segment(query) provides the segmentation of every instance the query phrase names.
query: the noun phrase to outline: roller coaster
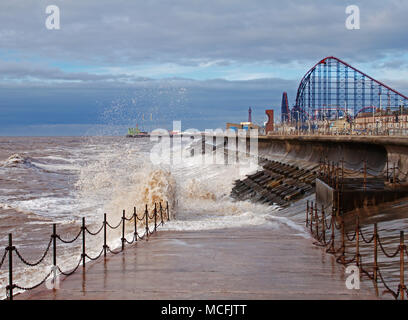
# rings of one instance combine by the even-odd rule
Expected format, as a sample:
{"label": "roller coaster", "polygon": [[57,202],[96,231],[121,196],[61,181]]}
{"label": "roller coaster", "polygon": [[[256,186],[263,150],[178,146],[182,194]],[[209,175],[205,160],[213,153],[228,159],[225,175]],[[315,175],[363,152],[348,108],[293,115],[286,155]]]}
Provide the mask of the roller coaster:
{"label": "roller coaster", "polygon": [[385,111],[391,113],[393,112],[408,113],[408,97],[384,84],[336,57],[331,56],[323,59],[317,63],[305,74],[300,83],[297,92],[295,104],[290,110],[287,106],[287,96],[285,92],[282,101],[282,122],[295,121],[304,122],[310,120],[320,120],[335,119],[341,117],[352,119],[357,117],[358,113]]}

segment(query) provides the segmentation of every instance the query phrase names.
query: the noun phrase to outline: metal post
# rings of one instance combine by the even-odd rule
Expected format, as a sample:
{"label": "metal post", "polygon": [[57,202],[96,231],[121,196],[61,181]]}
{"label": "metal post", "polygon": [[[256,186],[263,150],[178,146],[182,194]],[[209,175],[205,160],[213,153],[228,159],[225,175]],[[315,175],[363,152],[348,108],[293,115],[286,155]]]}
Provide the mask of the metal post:
{"label": "metal post", "polygon": [[318,219],[317,203],[315,203],[315,214],[316,222],[315,226],[316,234],[316,239],[320,238],[319,237],[319,232],[318,221],[319,217]]}
{"label": "metal post", "polygon": [[313,202],[311,202],[311,206],[310,217],[310,232],[313,236],[313,219],[314,221],[313,216]]}
{"label": "metal post", "polygon": [[334,248],[335,234],[335,216],[333,211],[332,209],[331,224],[331,244],[329,250],[329,252],[333,253],[335,252]]}
{"label": "metal post", "polygon": [[9,300],[13,300],[13,290],[14,286],[13,281],[13,270],[12,253],[14,249],[13,245],[12,244],[12,235],[10,232],[9,237],[9,245],[7,248],[7,249],[9,252],[9,285],[5,288],[8,290]]}
{"label": "metal post", "polygon": [[374,223],[374,236],[373,234],[374,242],[374,266],[373,279],[376,284],[377,282],[378,262],[378,258],[377,243],[377,223]]}
{"label": "metal post", "polygon": [[[360,259],[359,248],[359,218],[360,217],[356,216],[356,249],[356,264],[359,268],[361,272]],[[361,273],[360,271],[360,275]]]}
{"label": "metal post", "polygon": [[53,264],[55,268],[57,264],[56,247],[56,240],[57,236],[56,231],[56,225],[54,222],[53,227],[53,236],[52,234],[53,242]]}
{"label": "metal post", "polygon": [[393,169],[393,188],[395,189],[396,176],[395,173],[395,165],[396,165],[394,162]]}
{"label": "metal post", "polygon": [[345,251],[346,247],[345,242],[345,228],[344,219],[345,218],[341,217],[341,226],[342,230],[341,239],[342,245],[341,252],[342,254],[341,255],[344,259],[345,255]]}
{"label": "metal post", "polygon": [[145,222],[146,234],[145,233],[146,237],[146,242],[148,239],[149,232],[148,221],[148,212],[147,205],[146,203],[145,210],[145,220],[146,218]]}
{"label": "metal post", "polygon": [[387,172],[386,173],[386,178],[388,182],[389,180],[389,166],[388,157],[387,155],[386,168]]}
{"label": "metal post", "polygon": [[342,158],[342,169],[341,167],[342,171],[342,177],[341,186],[342,192],[344,189],[344,158]]}
{"label": "metal post", "polygon": [[86,253],[85,248],[86,248],[85,237],[85,217],[83,217],[82,220],[82,256],[81,254],[82,258],[83,268],[85,268],[85,257]]}
{"label": "metal post", "polygon": [[103,248],[104,252],[104,256],[106,259],[107,243],[106,245],[107,237],[107,224],[106,213],[104,213],[104,223],[103,221],[104,227],[104,243]]}
{"label": "metal post", "polygon": [[154,232],[158,231],[157,230],[157,205],[155,202],[154,211]]}
{"label": "metal post", "polygon": [[137,216],[136,207],[134,207],[134,237],[136,242],[138,237],[137,230]]}
{"label": "metal post", "polygon": [[162,205],[160,201],[160,211],[161,225],[165,224],[164,223],[163,220],[163,216]]}
{"label": "metal post", "polygon": [[405,252],[404,237],[404,231],[400,231],[400,286],[401,300],[404,300],[405,296],[405,292],[404,292],[406,288],[405,289],[404,278],[404,256]]}
{"label": "metal post", "polygon": [[367,160],[364,160],[364,190],[366,189],[366,185],[367,171]]}
{"label": "metal post", "polygon": [[325,243],[325,216],[324,207],[322,204],[321,212],[322,210],[321,214],[322,212],[322,235],[323,243]]}
{"label": "metal post", "polygon": [[305,219],[306,223],[306,226],[308,226],[308,222],[309,208],[309,200],[307,200],[306,215],[306,221]]}
{"label": "metal post", "polygon": [[122,236],[121,240],[122,244],[122,251],[124,250],[125,244],[125,210],[123,210],[122,219]]}
{"label": "metal post", "polygon": [[166,201],[166,205],[167,217],[167,221],[170,221],[170,219],[169,206],[168,201]]}

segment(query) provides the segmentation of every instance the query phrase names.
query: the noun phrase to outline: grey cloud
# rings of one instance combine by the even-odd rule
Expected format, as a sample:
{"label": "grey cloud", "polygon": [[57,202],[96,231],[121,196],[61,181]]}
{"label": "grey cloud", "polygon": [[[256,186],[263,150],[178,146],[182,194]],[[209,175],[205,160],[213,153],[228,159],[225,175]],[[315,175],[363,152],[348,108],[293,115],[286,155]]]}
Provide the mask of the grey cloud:
{"label": "grey cloud", "polygon": [[26,0],[14,0],[12,4],[8,1],[0,2],[0,47],[18,52],[22,58],[29,58],[33,53],[51,59],[67,59],[94,64],[138,64],[146,62],[169,62],[189,64],[209,60],[254,62],[259,61],[269,62],[314,61],[326,55],[337,55],[349,61],[361,61],[383,57],[385,53],[401,52],[408,48],[406,37],[408,2],[398,0],[377,2],[366,0],[354,1],[361,8],[361,30],[347,31],[344,25],[346,2],[319,0],[306,2],[301,0],[279,1],[186,1],[129,1],[121,0],[53,1],[61,10],[61,31],[51,31],[44,29],[45,9],[50,1]]}

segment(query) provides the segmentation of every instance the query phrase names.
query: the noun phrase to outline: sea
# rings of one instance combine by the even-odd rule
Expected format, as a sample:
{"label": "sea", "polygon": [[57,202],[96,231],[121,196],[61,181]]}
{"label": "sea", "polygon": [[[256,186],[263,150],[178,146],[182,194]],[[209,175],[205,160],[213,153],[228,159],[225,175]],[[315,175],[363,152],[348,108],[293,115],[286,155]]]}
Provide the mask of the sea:
{"label": "sea", "polygon": [[[83,217],[91,233],[99,230],[106,212],[108,222],[113,226],[120,222],[124,210],[127,217],[131,216],[135,207],[137,213],[142,215],[147,204],[150,211],[160,201],[164,207],[168,202],[170,210],[170,222],[165,224],[163,230],[203,230],[255,226],[276,228],[283,224],[292,226],[295,233],[307,233],[289,218],[279,217],[279,207],[275,205],[256,204],[248,201],[238,201],[231,198],[230,194],[234,181],[258,169],[256,162],[246,169],[237,164],[213,163],[203,163],[201,155],[193,153],[174,164],[152,162],[152,154],[156,143],[147,138],[105,137],[0,137],[0,260],[4,255],[11,233],[13,243],[27,262],[33,263],[39,260],[50,243],[53,225],[56,225],[57,234],[68,241],[79,234]],[[13,274],[14,282],[23,287],[34,286],[46,276],[52,264],[52,245],[43,262],[36,266],[25,266],[18,258],[14,258]],[[82,247],[81,235],[73,244],[57,243],[57,265],[64,271],[69,271],[79,263]],[[86,236],[86,252],[90,257],[99,255],[103,244],[103,231],[96,236]],[[8,280],[8,260],[6,256],[0,271],[0,297],[5,299]],[[110,230],[107,236],[108,245],[113,249],[120,247],[121,230]],[[134,229],[131,224],[125,227],[130,240]],[[179,146],[184,150],[191,148],[189,140]]]}

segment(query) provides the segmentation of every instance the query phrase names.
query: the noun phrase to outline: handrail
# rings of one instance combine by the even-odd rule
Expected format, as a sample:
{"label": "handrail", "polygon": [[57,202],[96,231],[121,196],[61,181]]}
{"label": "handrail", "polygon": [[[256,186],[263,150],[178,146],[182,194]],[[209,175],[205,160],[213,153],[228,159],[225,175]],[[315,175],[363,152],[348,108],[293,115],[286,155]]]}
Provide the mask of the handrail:
{"label": "handrail", "polygon": [[[0,268],[1,268],[7,256],[9,263],[8,274],[9,282],[6,288],[6,295],[9,300],[13,300],[13,292],[14,288],[27,291],[34,289],[45,283],[50,276],[57,271],[63,275],[68,276],[76,272],[82,263],[84,273],[86,260],[97,261],[103,255],[105,259],[107,251],[113,254],[117,254],[124,251],[125,247],[125,243],[130,244],[134,243],[139,239],[144,239],[148,240],[149,236],[157,232],[158,227],[164,225],[164,219],[170,221],[169,212],[170,214],[168,201],[166,201],[166,207],[163,215],[163,209],[161,201],[159,204],[159,215],[156,202],[155,204],[153,214],[149,215],[147,204],[145,212],[140,220],[136,212],[136,208],[134,208],[134,214],[129,218],[127,218],[124,209],[120,223],[115,226],[110,225],[106,218],[106,212],[104,215],[104,220],[101,227],[97,231],[93,232],[86,226],[84,216],[82,219],[82,225],[78,234],[73,239],[67,240],[60,237],[56,232],[56,224],[53,224],[53,232],[47,245],[46,249],[37,262],[29,262],[13,244],[11,232],[9,235],[9,244],[5,249],[4,253],[0,261]],[[43,278],[41,282],[29,287],[14,283],[13,278],[13,251],[16,255],[25,265],[32,267],[36,266],[43,262],[51,247],[53,247],[53,269]],[[76,266],[70,271],[64,272],[57,263],[57,239],[66,244],[74,243],[82,234],[82,252]],[[103,230],[104,232],[104,242],[101,250],[94,258],[86,253],[86,239],[85,235],[96,236]],[[111,229],[116,229],[122,226],[122,235],[121,239],[122,245],[120,251],[114,251],[106,244],[108,226]],[[125,222],[134,220],[134,228],[133,239],[130,241],[125,238]],[[146,230],[143,235],[139,234],[137,230],[137,221],[144,221],[146,225]],[[154,228],[151,232],[148,226],[149,220],[154,220]],[[159,225],[157,220],[160,219]]]}
{"label": "handrail", "polygon": [[[336,255],[339,251],[341,254],[337,256],[336,261],[344,265],[354,263],[358,266],[360,271],[367,275],[374,283],[376,287],[379,279],[385,288],[384,293],[390,294],[396,299],[404,300],[408,292],[405,282],[404,271],[405,273],[405,257],[408,257],[408,252],[407,247],[404,243],[404,231],[400,231],[399,243],[395,250],[391,253],[387,252],[378,231],[377,223],[373,223],[373,233],[370,235],[365,235],[360,226],[359,218],[356,214],[356,221],[355,230],[351,235],[345,231],[344,224],[344,220],[342,216],[337,216],[333,213],[337,210],[334,209],[331,215],[328,220],[324,208],[318,210],[317,205],[312,202],[307,201],[306,210],[306,225],[309,229],[311,234],[316,241],[314,244],[321,246],[328,247],[326,252]],[[394,289],[388,284],[381,273],[381,269],[378,264],[378,248],[380,248],[380,252],[387,258],[391,259],[396,258],[399,252],[400,277],[398,287]],[[364,243],[369,244],[373,244],[373,266],[371,271],[364,268],[362,261],[363,256],[360,250],[360,236]],[[346,238],[355,248],[355,253],[353,257],[349,259],[346,258]],[[341,229],[341,248],[335,249],[335,238],[336,230]],[[340,228],[334,227],[337,220],[341,220]],[[325,240],[328,236],[329,230],[331,239],[329,242]],[[327,229],[327,219],[330,223],[331,227]],[[322,233],[319,232],[319,223],[321,226]],[[319,219],[319,210],[321,214]]]}

